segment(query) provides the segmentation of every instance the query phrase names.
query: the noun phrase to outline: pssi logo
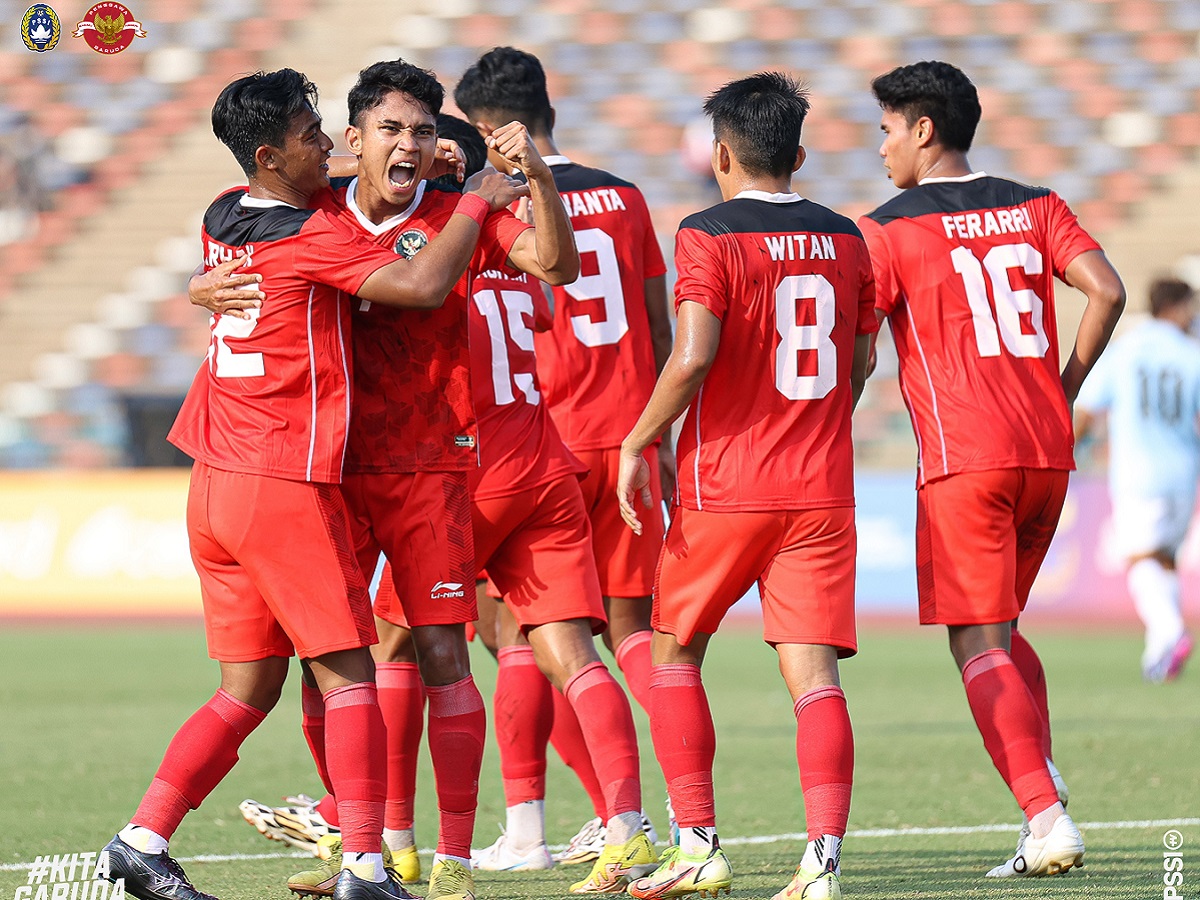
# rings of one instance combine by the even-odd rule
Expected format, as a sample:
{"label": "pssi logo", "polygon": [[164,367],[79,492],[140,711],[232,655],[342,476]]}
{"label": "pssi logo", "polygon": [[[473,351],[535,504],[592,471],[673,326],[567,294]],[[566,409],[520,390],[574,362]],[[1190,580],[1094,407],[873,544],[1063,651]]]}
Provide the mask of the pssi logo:
{"label": "pssi logo", "polygon": [[46,4],[39,3],[30,7],[23,16],[21,32],[24,43],[31,52],[46,52],[52,50],[57,46],[61,33],[61,23],[55,11]]}
{"label": "pssi logo", "polygon": [[98,53],[113,54],[121,52],[132,44],[134,37],[147,37],[146,33],[129,8],[114,0],[105,0],[92,6],[86,13],[82,21],[78,22],[72,36],[84,38],[89,47]]}

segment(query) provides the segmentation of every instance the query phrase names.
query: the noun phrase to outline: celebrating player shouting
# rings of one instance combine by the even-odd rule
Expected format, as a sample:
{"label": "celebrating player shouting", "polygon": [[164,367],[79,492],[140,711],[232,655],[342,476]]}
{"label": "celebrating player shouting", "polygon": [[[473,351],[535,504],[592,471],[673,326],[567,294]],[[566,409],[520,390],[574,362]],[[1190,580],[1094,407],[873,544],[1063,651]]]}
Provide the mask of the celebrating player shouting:
{"label": "celebrating player shouting", "polygon": [[674,348],[646,408],[622,445],[618,491],[623,517],[640,532],[639,496],[654,517],[645,449],[690,405],[679,439],[679,505],[665,538],[654,599],[653,670],[650,685],[652,738],[679,824],[680,845],[669,848],[656,872],[631,884],[630,894],[647,900],[729,889],[733,873],[717,838],[712,772],[716,735],[699,671],[709,642],[727,610],[757,582],[762,595],[765,640],[775,647],[797,718],[797,753],[810,841],[793,879],[776,897],[839,898],[840,849],[849,811],[853,764],[853,734],[838,676],[838,658],[855,653],[854,597],[856,544],[850,416],[863,385],[875,321],[871,267],[864,241],[854,223],[791,192],[791,175],[805,161],[799,135],[809,104],[806,93],[785,74],[764,73],[727,84],[706,100],[714,131],[712,167],[725,202],[682,221],[676,242],[678,324]]}
{"label": "celebrating player shouting", "polygon": [[[349,433],[349,294],[387,306],[436,307],[470,260],[479,231],[477,208],[500,208],[524,191],[499,180],[466,199],[428,257],[415,267],[358,235],[331,213],[303,208],[328,186],[327,163],[332,143],[320,129],[315,87],[299,73],[285,69],[243,77],[225,88],[213,109],[213,132],[229,147],[249,178],[249,188],[228,191],[215,200],[203,220],[206,267],[243,252],[251,273],[265,277],[270,295],[248,318],[214,316],[210,349],[171,432],[171,441],[195,458],[188,503],[188,538],[201,583],[209,651],[221,664],[221,689],[179,729],[129,825],[106,846],[112,879],[124,878],[127,892],[144,900],[206,900],[167,852],[169,839],[188,810],[196,808],[236,763],[238,747],[278,700],[293,651],[305,659],[330,725],[320,749],[337,796],[345,851],[333,896],[343,898],[408,897],[398,883],[386,878],[380,852],[384,797],[384,731],[368,646],[376,640],[365,583],[355,563],[339,482]],[[301,568],[279,557],[281,543],[306,561]]]}
{"label": "celebrating player shouting", "polygon": [[[996,877],[1054,874],[1081,863],[1085,846],[1058,793],[1050,755],[1049,717],[1042,663],[1015,626],[1054,534],[1074,460],[1070,404],[1107,343],[1124,304],[1123,285],[1101,250],[1057,194],[973,171],[966,159],[981,112],[976,89],[963,72],[944,62],[924,62],[895,69],[873,81],[885,136],[879,152],[894,184],[905,192],[860,220],[875,268],[879,315],[889,319],[899,356],[901,386],[918,441],[917,559],[921,622],[945,624],[972,711],[988,752],[1028,819],[1013,858],[987,873]],[[1061,373],[1052,286],[1055,275],[1087,294],[1087,304],[1071,355]]]}

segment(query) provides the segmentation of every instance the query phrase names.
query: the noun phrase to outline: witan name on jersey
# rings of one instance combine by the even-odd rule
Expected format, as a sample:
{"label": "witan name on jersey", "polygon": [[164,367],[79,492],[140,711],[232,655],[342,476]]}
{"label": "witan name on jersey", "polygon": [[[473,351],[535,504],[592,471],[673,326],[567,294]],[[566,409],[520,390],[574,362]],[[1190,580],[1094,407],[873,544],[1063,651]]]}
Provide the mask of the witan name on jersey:
{"label": "witan name on jersey", "polygon": [[1031,230],[1033,226],[1028,211],[1020,207],[1008,209],[989,210],[982,213],[967,213],[955,215],[943,215],[941,219],[947,238],[967,239],[1002,234],[1014,234]]}
{"label": "witan name on jersey", "polygon": [[816,259],[837,259],[833,236],[826,234],[802,234],[765,235],[764,241],[773,261]]}
{"label": "witan name on jersey", "polygon": [[581,215],[599,214],[604,212],[625,211],[626,207],[616,189],[612,188],[601,188],[591,190],[566,193],[561,195],[564,206],[569,217]]}

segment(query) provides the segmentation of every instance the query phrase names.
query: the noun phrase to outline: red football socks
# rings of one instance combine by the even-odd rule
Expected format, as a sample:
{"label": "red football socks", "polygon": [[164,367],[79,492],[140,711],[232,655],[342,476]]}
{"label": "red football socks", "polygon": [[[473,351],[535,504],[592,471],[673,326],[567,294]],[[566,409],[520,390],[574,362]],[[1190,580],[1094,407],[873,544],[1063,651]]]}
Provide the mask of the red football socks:
{"label": "red football socks", "polygon": [[653,666],[650,685],[652,708],[650,718],[652,739],[658,761],[663,771],[676,820],[680,828],[715,827],[715,809],[712,772],[716,745],[714,724],[698,666],[687,664],[665,664]]}
{"label": "red football socks", "polygon": [[572,675],[565,684],[563,693],[575,712],[591,753],[596,773],[603,773],[601,782],[606,804],[605,821],[624,812],[641,812],[641,793],[637,738],[627,695],[602,662],[597,661],[584,666]]}
{"label": "red football socks", "polygon": [[651,656],[651,645],[652,631],[647,630],[635,632],[627,636],[614,651],[616,662],[623,674],[630,693],[648,714],[650,700],[649,691],[652,665]]}
{"label": "red football socks", "polygon": [[1058,802],[1056,789],[1046,766],[1042,740],[1043,732],[1034,699],[1009,654],[1001,649],[992,649],[979,654],[967,662],[962,673],[968,701],[985,745],[996,767],[1029,819]]}
{"label": "red football socks", "polygon": [[187,812],[198,807],[208,795],[233,767],[238,758],[237,751],[243,741],[265,718],[266,713],[248,705],[221,689],[180,727],[168,747],[154,779],[131,820],[132,824],[144,827],[169,840]]}
{"label": "red football socks", "polygon": [[333,689],[323,695],[326,713],[326,759],[336,798],[344,853],[380,853],[386,784],[383,776],[386,762],[386,732],[378,702],[376,684],[369,682],[360,682]]}
{"label": "red football socks", "polygon": [[376,679],[380,706],[387,733],[387,798],[385,810],[385,827],[396,830],[412,829],[413,825],[417,764],[424,723],[425,691],[417,664],[385,662],[376,664]]}
{"label": "red football socks", "polygon": [[589,749],[574,711],[565,697],[557,690],[552,690],[553,712],[553,725],[549,740],[565,764],[574,771],[591,800],[595,815],[604,821],[606,813],[606,804],[603,791],[593,765]]}
{"label": "red football socks", "polygon": [[486,730],[486,715],[482,698],[470,675],[463,679],[447,686],[427,686],[428,709],[428,741],[434,769],[440,819],[439,838],[437,852],[444,855],[469,859],[477,805],[478,787]]}
{"label": "red football socks", "polygon": [[494,725],[499,749],[506,806],[512,807],[525,802],[545,799],[546,752],[554,717],[553,687],[536,665],[532,648],[526,644],[499,648],[498,656],[499,666],[494,696]]}
{"label": "red football socks", "polygon": [[1041,661],[1031,644],[1014,628],[1011,633],[1011,646],[1010,655],[1027,686],[1037,707],[1043,726],[1043,752],[1046,758],[1052,759],[1051,735],[1046,678]]}
{"label": "red football socks", "polygon": [[827,835],[843,838],[845,834],[850,806],[854,758],[853,736],[844,693],[838,686],[824,686],[806,692],[794,702],[794,710],[797,721],[796,751],[804,800],[808,841]]}

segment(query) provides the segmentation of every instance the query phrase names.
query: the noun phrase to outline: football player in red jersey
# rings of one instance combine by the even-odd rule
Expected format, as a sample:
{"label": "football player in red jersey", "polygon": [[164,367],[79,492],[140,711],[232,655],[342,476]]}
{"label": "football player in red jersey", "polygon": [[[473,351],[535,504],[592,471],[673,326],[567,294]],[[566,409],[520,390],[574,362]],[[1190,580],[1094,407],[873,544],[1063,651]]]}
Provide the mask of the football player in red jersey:
{"label": "football player in red jersey", "polygon": [[[650,596],[662,533],[661,517],[647,519],[645,533],[637,536],[623,525],[615,499],[617,449],[648,397],[670,351],[671,329],[666,300],[665,266],[644,198],[634,185],[607,172],[577,164],[559,152],[553,137],[555,115],[548,96],[545,71],[536,56],[511,47],[498,47],[483,55],[463,76],[455,90],[455,102],[486,138],[502,123],[514,120],[524,123],[552,171],[581,254],[581,278],[554,291],[554,325],[547,333],[535,335],[541,391],[563,440],[590,471],[581,485],[592,523],[596,564],[609,621],[604,637],[636,699],[646,708],[650,666]],[[605,803],[585,743],[568,704],[555,693],[553,742],[589,790],[601,825]],[[668,442],[647,452],[659,455],[650,486],[656,499],[674,492],[674,463]],[[577,839],[559,859],[562,863],[594,860],[604,846],[598,829],[584,827],[596,839],[590,843]],[[492,153],[492,163],[503,171],[505,162]],[[529,708],[526,719],[546,714]]]}
{"label": "football player in red jersey", "polygon": [[[365,583],[353,559],[346,507],[338,490],[349,427],[349,296],[353,294],[387,306],[435,308],[471,258],[485,213],[512,201],[527,189],[496,180],[464,203],[426,264],[411,267],[357,234],[332,213],[305,207],[328,186],[327,163],[332,145],[315,110],[316,88],[299,73],[285,69],[243,77],[224,89],[213,109],[213,129],[249,177],[249,188],[224,192],[206,212],[202,236],[207,267],[244,252],[248,269],[268,282],[270,294],[247,318],[213,316],[211,347],[171,431],[170,440],[195,458],[186,519],[192,555],[200,577],[210,655],[221,662],[221,688],[178,731],[130,823],[106,847],[110,879],[123,879],[127,893],[140,898],[204,900],[168,853],[169,840],[187,811],[196,808],[236,763],[239,745],[277,702],[293,652],[302,656],[332,725],[321,750],[338,793],[345,848],[333,895],[344,900],[410,896],[384,870],[380,849],[384,799],[384,732],[368,646],[376,640]],[[279,556],[280,541],[306,559],[303,568]]]}
{"label": "football player in red jersey", "polygon": [[[1126,301],[1122,280],[1058,194],[974,171],[966,158],[982,111],[974,84],[955,66],[935,61],[900,67],[874,80],[872,87],[882,109],[882,157],[892,182],[904,192],[860,220],[876,273],[878,315],[889,320],[898,352],[900,383],[918,441],[917,570],[922,624],[945,624],[971,709],[990,756],[1027,817],[1014,857],[987,874],[996,877],[1056,874],[1082,862],[1084,841],[1065,810],[1066,788],[1050,759],[1050,731],[1044,672],[1038,656],[1015,626],[1057,526],[1074,457],[1070,406],[1110,337]],[[1087,303],[1068,362],[1061,367],[1053,297],[1054,276],[1084,292]]]}
{"label": "football player in red jersey", "polygon": [[712,772],[716,736],[700,673],[707,646],[727,610],[757,582],[762,598],[765,640],[775,648],[797,719],[797,752],[809,842],[793,879],[775,898],[840,898],[839,867],[849,808],[853,766],[853,738],[844,694],[839,686],[838,659],[856,653],[854,598],[856,544],[851,413],[863,387],[876,318],[871,264],[863,237],[853,222],[792,192],[791,177],[806,158],[799,137],[810,102],[796,81],[781,73],[762,73],[729,83],[709,97],[704,107],[714,124],[712,167],[725,202],[683,220],[675,240],[677,329],[674,348],[647,404],[621,448],[618,496],[625,521],[639,532],[643,515],[657,516],[644,451],[688,408],[679,441],[678,505],[667,533],[655,584],[651,732],[679,826],[680,846],[669,848],[656,872],[629,887],[637,898],[669,898],[695,892],[712,895],[730,886],[733,874],[716,834]]}

